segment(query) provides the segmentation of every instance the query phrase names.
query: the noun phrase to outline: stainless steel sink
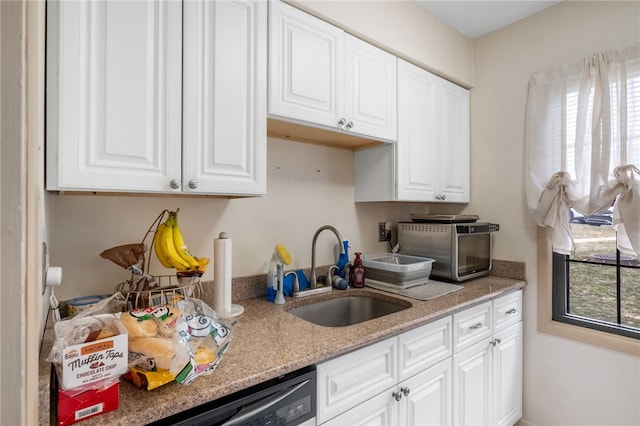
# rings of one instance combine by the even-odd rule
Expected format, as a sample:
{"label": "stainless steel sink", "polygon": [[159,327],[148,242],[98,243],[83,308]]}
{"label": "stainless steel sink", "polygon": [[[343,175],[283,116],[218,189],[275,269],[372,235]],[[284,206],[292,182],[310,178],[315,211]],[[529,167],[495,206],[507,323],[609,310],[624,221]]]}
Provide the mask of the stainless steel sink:
{"label": "stainless steel sink", "polygon": [[370,296],[358,295],[353,296],[346,296],[322,301],[297,307],[287,311],[297,317],[317,325],[332,327],[341,327],[356,324],[380,317],[406,309],[412,305],[409,302],[399,301],[397,303],[389,300],[376,298]]}

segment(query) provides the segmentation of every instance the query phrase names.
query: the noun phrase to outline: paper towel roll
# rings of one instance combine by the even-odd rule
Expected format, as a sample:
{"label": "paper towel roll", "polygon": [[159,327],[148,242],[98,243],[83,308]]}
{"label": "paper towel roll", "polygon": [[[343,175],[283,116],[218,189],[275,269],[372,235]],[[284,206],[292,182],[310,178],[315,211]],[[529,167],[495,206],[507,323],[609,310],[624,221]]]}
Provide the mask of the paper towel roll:
{"label": "paper towel roll", "polygon": [[214,292],[213,296],[214,304],[214,310],[223,316],[231,311],[232,279],[232,241],[225,232],[221,232],[218,239],[214,239]]}

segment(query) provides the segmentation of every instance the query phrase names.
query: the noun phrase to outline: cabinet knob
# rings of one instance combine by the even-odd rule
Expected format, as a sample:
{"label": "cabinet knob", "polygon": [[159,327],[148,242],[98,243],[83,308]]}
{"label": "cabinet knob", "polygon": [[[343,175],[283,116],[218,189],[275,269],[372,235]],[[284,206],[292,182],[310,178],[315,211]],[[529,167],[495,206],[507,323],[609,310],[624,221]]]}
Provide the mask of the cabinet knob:
{"label": "cabinet knob", "polygon": [[410,393],[410,389],[407,387],[402,387],[400,390],[404,396],[408,396]]}
{"label": "cabinet knob", "polygon": [[444,194],[438,194],[436,197],[436,199],[442,201],[446,200],[446,195]]}
{"label": "cabinet knob", "polygon": [[514,314],[518,311],[514,308],[513,308],[509,310],[505,313],[508,314]]}
{"label": "cabinet knob", "polygon": [[347,122],[345,118],[343,117],[344,118],[340,118],[337,124],[342,127],[342,126],[346,126],[344,125],[348,123]]}
{"label": "cabinet knob", "polygon": [[402,393],[400,392],[393,392],[392,395],[396,401],[400,401],[402,398]]}
{"label": "cabinet knob", "polygon": [[198,181],[195,179],[191,179],[188,183],[188,187],[191,189],[197,189],[198,187]]}
{"label": "cabinet knob", "polygon": [[177,179],[172,179],[169,184],[171,189],[179,189],[180,187],[180,181]]}
{"label": "cabinet knob", "polygon": [[346,128],[351,129],[354,127],[354,123],[351,121],[350,121],[346,124]]}

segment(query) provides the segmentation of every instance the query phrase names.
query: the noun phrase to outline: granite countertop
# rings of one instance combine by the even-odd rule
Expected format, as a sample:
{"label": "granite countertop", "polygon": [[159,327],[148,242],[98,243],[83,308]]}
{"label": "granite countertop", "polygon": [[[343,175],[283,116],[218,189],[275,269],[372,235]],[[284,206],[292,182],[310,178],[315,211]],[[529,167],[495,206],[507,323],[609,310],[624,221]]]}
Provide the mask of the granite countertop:
{"label": "granite countertop", "polygon": [[[421,301],[369,288],[337,291],[301,299],[287,298],[285,306],[269,303],[262,297],[237,301],[245,310],[234,329],[231,345],[220,364],[212,375],[199,377],[191,385],[179,385],[174,382],[151,391],[141,390],[125,380],[120,381],[120,400],[118,409],[84,421],[83,425],[98,424],[127,425],[151,422],[202,404],[306,366],[318,363],[391,336],[398,334],[507,292],[522,288],[526,285],[525,280],[492,276],[488,276],[465,283],[464,289],[426,301]],[[318,326],[298,318],[287,312],[291,308],[322,299],[363,294],[385,299],[401,299],[411,304],[410,308],[372,320],[350,326],[334,328]],[[41,352],[39,387],[40,415],[40,424],[49,424],[49,383],[50,365],[46,360],[53,338],[52,326],[47,326]]]}

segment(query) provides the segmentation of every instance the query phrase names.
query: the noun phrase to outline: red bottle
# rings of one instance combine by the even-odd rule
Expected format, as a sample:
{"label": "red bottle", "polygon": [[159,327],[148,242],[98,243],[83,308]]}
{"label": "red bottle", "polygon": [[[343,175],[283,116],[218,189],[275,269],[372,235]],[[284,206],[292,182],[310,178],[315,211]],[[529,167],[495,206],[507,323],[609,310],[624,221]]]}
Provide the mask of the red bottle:
{"label": "red bottle", "polygon": [[365,270],[362,264],[361,253],[356,251],[353,267],[353,278],[352,287],[356,288],[360,288],[364,287],[365,279]]}

